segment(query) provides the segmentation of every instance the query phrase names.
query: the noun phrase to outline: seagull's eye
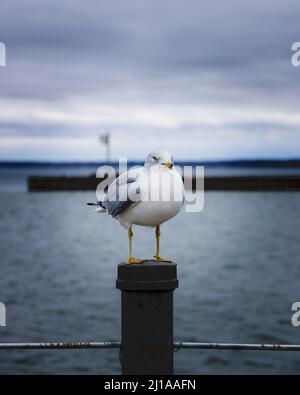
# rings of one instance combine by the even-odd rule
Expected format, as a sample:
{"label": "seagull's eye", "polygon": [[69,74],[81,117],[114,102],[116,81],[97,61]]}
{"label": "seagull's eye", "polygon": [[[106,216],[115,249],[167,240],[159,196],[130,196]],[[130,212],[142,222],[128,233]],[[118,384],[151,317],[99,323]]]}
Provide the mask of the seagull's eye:
{"label": "seagull's eye", "polygon": [[159,159],[157,157],[153,155],[152,158],[156,161]]}

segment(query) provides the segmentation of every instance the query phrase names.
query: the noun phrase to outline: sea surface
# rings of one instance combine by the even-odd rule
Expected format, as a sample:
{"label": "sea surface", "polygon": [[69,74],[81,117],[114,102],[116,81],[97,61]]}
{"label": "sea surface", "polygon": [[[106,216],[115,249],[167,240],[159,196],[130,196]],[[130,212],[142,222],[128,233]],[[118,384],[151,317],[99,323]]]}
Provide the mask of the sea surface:
{"label": "sea surface", "polygon": [[[179,341],[300,344],[300,329],[291,325],[291,305],[300,300],[300,193],[290,192],[206,192],[203,212],[187,213],[183,210],[178,216],[162,227],[162,255],[177,261],[180,285],[174,294],[174,323],[175,339]],[[1,168],[0,173],[0,301],[7,305],[7,327],[0,327],[0,342],[85,341],[120,340],[120,291],[115,288],[117,265],[125,259],[127,254],[127,234],[122,227],[108,216],[94,213],[85,203],[95,198],[94,192],[29,193],[26,188],[26,177],[30,174],[53,174],[53,168],[13,169]],[[0,373],[13,374],[92,374],[121,373],[118,350],[61,350],[13,351],[0,351]],[[189,373],[231,373],[300,374],[300,352],[275,352],[192,350],[182,350],[175,353],[175,371],[180,374]],[[152,257],[155,247],[154,230],[135,228],[134,239],[134,252],[137,257]],[[56,174],[89,174],[91,169],[62,169]],[[227,168],[222,174],[230,172]]]}

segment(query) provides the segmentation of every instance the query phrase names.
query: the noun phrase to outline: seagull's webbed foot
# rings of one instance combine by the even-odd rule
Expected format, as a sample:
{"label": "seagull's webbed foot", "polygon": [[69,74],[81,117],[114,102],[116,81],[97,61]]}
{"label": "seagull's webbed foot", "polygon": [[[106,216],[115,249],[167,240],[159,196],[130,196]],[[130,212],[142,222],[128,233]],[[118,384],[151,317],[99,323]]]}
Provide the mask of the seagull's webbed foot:
{"label": "seagull's webbed foot", "polygon": [[127,264],[139,264],[145,262],[145,259],[140,259],[132,257],[128,257],[127,262]]}
{"label": "seagull's webbed foot", "polygon": [[174,264],[177,262],[167,259],[163,258],[159,256],[155,255],[154,257],[157,262],[161,262],[174,263]]}

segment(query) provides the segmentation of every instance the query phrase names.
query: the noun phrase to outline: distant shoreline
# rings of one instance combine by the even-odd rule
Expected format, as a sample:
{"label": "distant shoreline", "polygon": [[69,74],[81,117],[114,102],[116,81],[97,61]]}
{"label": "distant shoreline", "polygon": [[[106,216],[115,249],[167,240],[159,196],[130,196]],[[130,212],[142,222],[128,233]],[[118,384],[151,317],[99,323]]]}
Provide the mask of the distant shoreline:
{"label": "distant shoreline", "polygon": [[[187,166],[198,165],[208,167],[237,167],[244,168],[242,167],[251,168],[300,168],[300,159],[255,159],[253,160],[230,160],[214,161],[180,160],[175,162],[179,166]],[[102,165],[110,165],[114,167],[118,167],[118,162],[114,161],[108,163],[104,161],[94,162],[63,162],[19,161],[0,161],[0,168],[36,167],[76,167],[91,166],[98,167]],[[144,161],[128,161],[128,166],[133,166],[142,165]]]}

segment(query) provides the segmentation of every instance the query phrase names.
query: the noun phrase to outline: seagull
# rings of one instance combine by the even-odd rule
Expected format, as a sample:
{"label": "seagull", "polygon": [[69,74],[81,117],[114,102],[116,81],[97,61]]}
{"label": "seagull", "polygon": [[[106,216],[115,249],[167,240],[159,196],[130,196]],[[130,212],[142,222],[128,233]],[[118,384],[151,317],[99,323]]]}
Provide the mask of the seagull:
{"label": "seagull", "polygon": [[110,184],[102,200],[94,203],[87,203],[88,205],[97,207],[96,211],[100,213],[107,213],[120,222],[120,224],[128,230],[129,248],[128,264],[134,264],[143,263],[146,259],[138,259],[133,257],[132,252],[133,225],[156,228],[156,253],[154,257],[156,261],[174,263],[173,261],[160,257],[160,226],[178,214],[183,206],[185,193],[182,178],[174,165],[173,157],[169,151],[163,148],[158,148],[149,153],[146,159],[143,167],[135,168],[123,173]]}

